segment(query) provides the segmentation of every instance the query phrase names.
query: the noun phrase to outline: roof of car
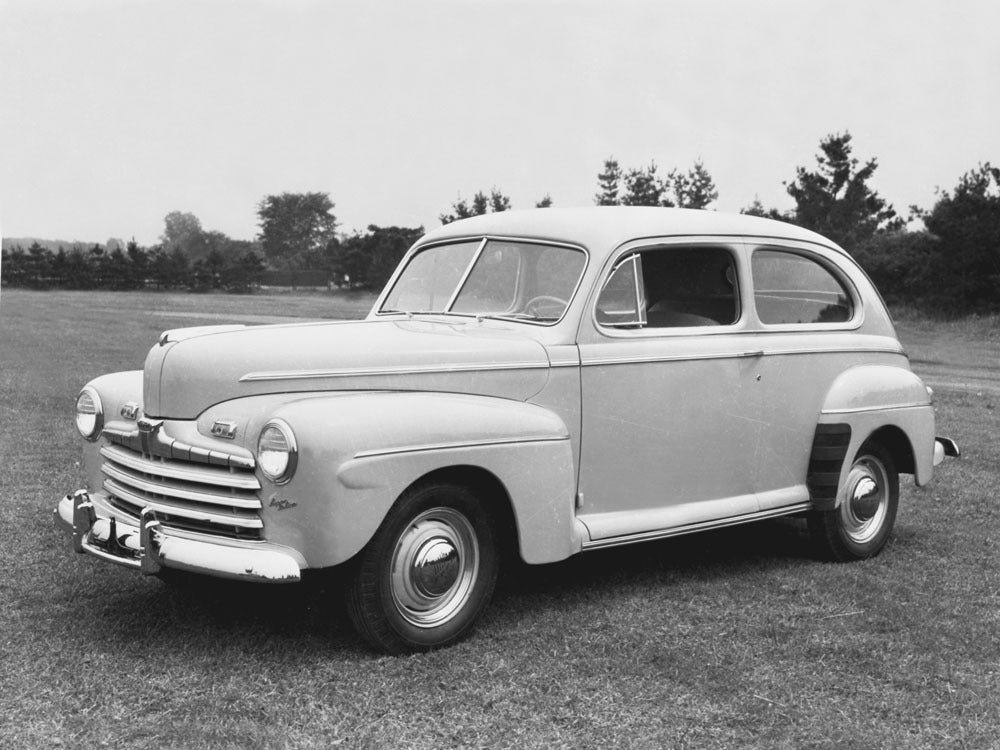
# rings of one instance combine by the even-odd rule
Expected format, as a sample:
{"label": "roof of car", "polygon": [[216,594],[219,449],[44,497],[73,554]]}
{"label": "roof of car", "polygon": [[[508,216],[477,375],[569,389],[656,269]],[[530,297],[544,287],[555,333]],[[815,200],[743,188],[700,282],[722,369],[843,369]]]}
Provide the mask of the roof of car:
{"label": "roof of car", "polygon": [[424,242],[463,237],[488,235],[557,240],[584,245],[589,248],[612,248],[635,238],[697,235],[770,237],[818,243],[828,247],[837,247],[831,241],[813,232],[785,222],[753,216],[691,209],[632,206],[593,206],[577,208],[548,208],[495,212],[453,222],[427,233]]}

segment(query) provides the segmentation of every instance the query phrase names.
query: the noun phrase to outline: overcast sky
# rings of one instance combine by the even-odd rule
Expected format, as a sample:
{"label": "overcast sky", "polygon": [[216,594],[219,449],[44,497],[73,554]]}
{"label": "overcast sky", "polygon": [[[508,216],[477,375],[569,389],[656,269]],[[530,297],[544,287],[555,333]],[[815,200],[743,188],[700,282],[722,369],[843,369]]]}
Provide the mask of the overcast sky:
{"label": "overcast sky", "polygon": [[433,227],[455,199],[497,186],[517,207],[530,207],[548,193],[559,206],[591,205],[603,159],[613,154],[625,168],[655,161],[663,172],[702,160],[718,184],[718,210],[737,211],[758,196],[767,206],[792,207],[783,186],[798,165],[812,166],[822,136],[849,129],[858,158],[879,160],[874,186],[903,214],[911,203],[930,208],[936,187],[952,188],[961,174],[982,161],[1000,162],[1000,1],[817,1],[585,2],[546,0],[413,0],[409,2],[192,2],[0,0],[0,230],[5,236],[90,241],[135,237],[143,246],[157,242],[168,211],[194,212],[205,227],[247,240],[258,233],[256,206],[266,194],[305,191],[329,192],[342,230],[363,229],[369,224]]}

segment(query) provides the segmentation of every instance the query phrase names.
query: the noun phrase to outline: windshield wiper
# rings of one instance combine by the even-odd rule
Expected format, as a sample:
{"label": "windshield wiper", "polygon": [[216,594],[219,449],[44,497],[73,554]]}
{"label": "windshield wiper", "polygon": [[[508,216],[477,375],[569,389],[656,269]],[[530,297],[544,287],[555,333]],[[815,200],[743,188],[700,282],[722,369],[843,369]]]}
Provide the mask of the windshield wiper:
{"label": "windshield wiper", "polygon": [[381,309],[378,314],[401,314],[410,317],[419,315],[422,316],[445,316],[464,317],[468,318],[475,317],[475,313],[460,313],[449,311],[412,310]]}
{"label": "windshield wiper", "polygon": [[558,317],[533,315],[521,312],[519,313],[511,313],[503,314],[499,313],[487,314],[477,314],[477,319],[513,320],[516,321],[532,321],[545,322],[558,320]]}

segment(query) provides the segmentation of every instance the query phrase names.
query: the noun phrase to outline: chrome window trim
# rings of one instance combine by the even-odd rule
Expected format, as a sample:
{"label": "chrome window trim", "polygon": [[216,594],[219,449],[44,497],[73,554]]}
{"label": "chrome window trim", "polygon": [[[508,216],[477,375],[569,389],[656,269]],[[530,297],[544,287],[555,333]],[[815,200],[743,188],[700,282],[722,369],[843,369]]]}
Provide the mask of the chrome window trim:
{"label": "chrome window trim", "polygon": [[[744,244],[740,236],[679,236],[652,238],[637,238],[624,243],[614,252],[609,255],[608,272],[603,272],[594,288],[600,290],[593,297],[593,302],[590,306],[590,321],[596,331],[604,337],[615,339],[636,339],[687,336],[726,335],[751,331],[746,329],[748,307],[742,299],[744,285],[740,283],[741,253]],[[601,325],[597,319],[597,303],[604,286],[621,261],[631,253],[638,254],[642,252],[690,246],[722,247],[731,254],[736,272],[735,294],[738,311],[737,319],[732,324],[705,326],[647,327],[635,329],[617,328]]]}
{"label": "chrome window trim", "polygon": [[[835,331],[850,331],[859,329],[863,325],[865,308],[861,294],[853,280],[835,263],[814,249],[800,247],[794,244],[780,244],[776,242],[760,243],[748,239],[747,245],[749,272],[753,302],[753,315],[762,332]],[[760,319],[756,303],[756,282],[753,272],[753,257],[759,251],[768,251],[786,253],[806,258],[818,264],[839,282],[847,293],[853,307],[853,314],[849,320],[837,323],[791,323],[769,324]],[[833,248],[817,246],[832,252]],[[840,254],[850,257],[844,250]]]}
{"label": "chrome window trim", "polygon": [[[590,265],[591,256],[589,251],[585,246],[571,242],[512,235],[476,234],[458,236],[412,247],[400,262],[374,304],[371,315],[376,319],[388,319],[415,314],[432,315],[436,313],[385,312],[381,310],[385,299],[394,287],[399,276],[409,264],[414,256],[420,252],[435,247],[474,241],[485,243],[492,241],[513,242],[564,248],[582,252],[584,256],[584,263],[581,269],[576,283],[560,318],[555,321],[548,322],[502,318],[506,322],[546,327],[555,327],[565,320],[579,292]],[[447,315],[473,319],[489,317],[481,314],[448,312]]]}

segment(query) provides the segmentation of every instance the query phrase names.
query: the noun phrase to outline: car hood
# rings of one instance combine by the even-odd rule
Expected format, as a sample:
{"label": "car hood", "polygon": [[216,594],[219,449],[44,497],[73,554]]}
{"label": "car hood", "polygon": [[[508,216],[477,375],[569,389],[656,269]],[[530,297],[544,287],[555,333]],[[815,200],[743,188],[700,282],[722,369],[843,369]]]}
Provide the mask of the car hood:
{"label": "car hood", "polygon": [[210,406],[235,398],[273,393],[357,390],[428,390],[481,394],[525,401],[542,389],[548,376],[549,359],[542,344],[515,331],[469,321],[455,324],[431,320],[332,322],[239,328],[230,327],[182,329],[165,333],[146,358],[143,382],[143,409],[148,416],[175,419],[193,419]]}

